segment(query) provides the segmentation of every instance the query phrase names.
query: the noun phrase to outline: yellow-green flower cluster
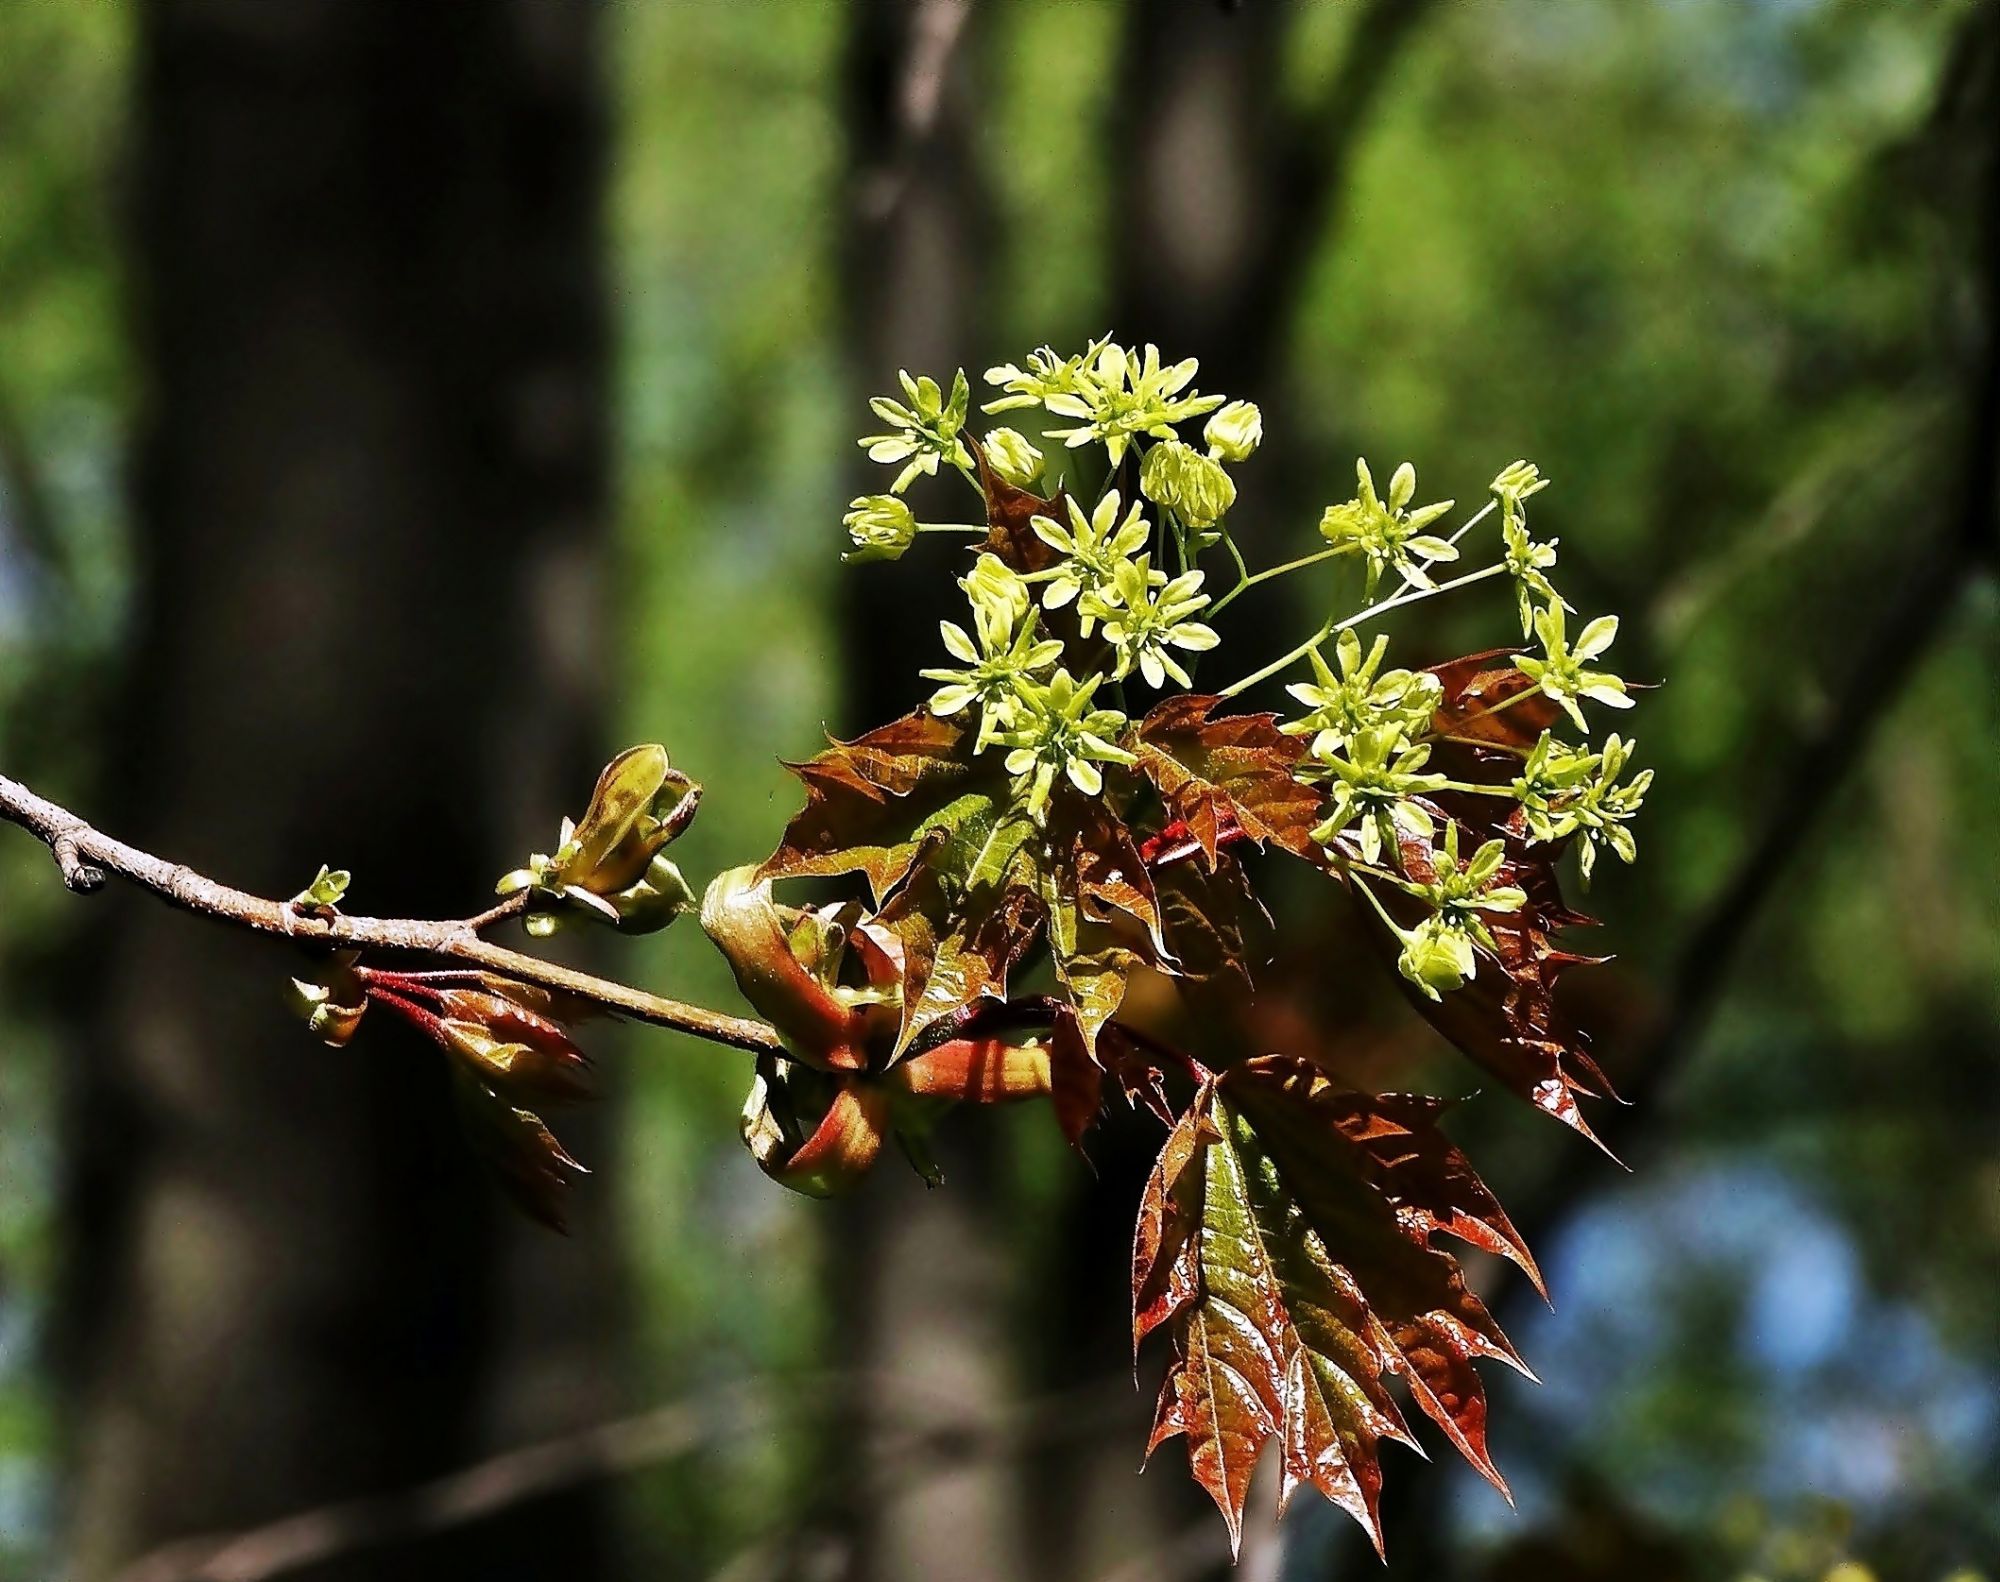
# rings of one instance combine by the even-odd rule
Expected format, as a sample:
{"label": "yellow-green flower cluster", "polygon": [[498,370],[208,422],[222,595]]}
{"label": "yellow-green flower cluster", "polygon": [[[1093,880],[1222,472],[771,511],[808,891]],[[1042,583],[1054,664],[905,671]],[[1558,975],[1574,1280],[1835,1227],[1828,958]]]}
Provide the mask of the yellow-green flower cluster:
{"label": "yellow-green flower cluster", "polygon": [[1414,465],[1404,461],[1393,473],[1386,501],[1379,497],[1365,459],[1356,459],[1357,493],[1350,501],[1325,509],[1319,532],[1335,550],[1361,553],[1366,565],[1366,592],[1371,598],[1384,571],[1395,571],[1408,583],[1424,589],[1432,586],[1427,568],[1436,563],[1456,560],[1459,554],[1453,543],[1422,531],[1453,508],[1451,500],[1409,509],[1417,487]]}
{"label": "yellow-green flower cluster", "polygon": [[1021,705],[1022,688],[1058,663],[1063,644],[1041,637],[1026,584],[991,554],[981,556],[975,570],[960,582],[972,603],[973,633],[950,621],[939,622],[945,648],[964,667],[922,669],[920,676],[944,683],[929,699],[928,707],[939,717],[951,717],[978,703],[980,719],[975,751],[983,751],[1002,731],[1013,725]]}
{"label": "yellow-green flower cluster", "polygon": [[[1388,883],[1425,902],[1429,913],[1410,928],[1383,914],[1401,938],[1403,972],[1433,996],[1470,978],[1493,939],[1481,917],[1521,906],[1520,886],[1500,883],[1507,849],[1491,840],[1461,862],[1459,830],[1485,828],[1531,844],[1575,840],[1586,877],[1601,848],[1632,860],[1630,824],[1650,784],[1650,772],[1628,773],[1630,745],[1613,734],[1597,752],[1508,726],[1560,714],[1588,735],[1587,704],[1629,708],[1627,683],[1597,664],[1619,631],[1614,616],[1585,622],[1572,643],[1566,624],[1572,610],[1552,581],[1559,541],[1530,535],[1527,502],[1549,486],[1533,462],[1513,461],[1489,483],[1490,502],[1450,533],[1438,526],[1454,502],[1418,503],[1415,465],[1401,462],[1380,491],[1365,458],[1357,458],[1355,494],[1321,514],[1322,549],[1253,575],[1226,527],[1238,490],[1229,470],[1260,450],[1264,420],[1255,404],[1198,391],[1194,360],[1166,361],[1156,346],[1127,348],[1106,335],[1071,357],[1046,347],[988,370],[986,413],[1034,412],[1025,429],[996,426],[971,443],[968,384],[900,375],[903,398],[871,402],[887,429],[862,441],[872,459],[900,469],[887,492],[854,498],[844,519],[854,561],[898,558],[920,534],[974,532],[992,545],[962,579],[971,618],[939,623],[949,662],[920,672],[936,685],[928,706],[940,718],[976,714],[975,753],[1001,748],[1019,800],[1039,818],[1060,784],[1090,797],[1104,793],[1104,764],[1130,765],[1128,688],[1193,687],[1195,659],[1219,646],[1214,616],[1259,583],[1331,560],[1357,559],[1363,568],[1363,607],[1327,615],[1316,636],[1220,691],[1226,699],[1303,661],[1312,675],[1287,686],[1299,712],[1280,727],[1308,744],[1293,774],[1325,795],[1314,838],[1366,883]],[[1483,668],[1501,677],[1446,698],[1452,667],[1431,671],[1388,667],[1386,637],[1363,638],[1352,628],[1408,604],[1497,576],[1509,579],[1532,650]],[[1046,500],[1021,533],[1017,497],[985,498],[975,523],[923,523],[902,496],[919,475],[937,475],[948,462],[983,496],[995,482]],[[1471,530],[1497,510],[1499,534],[1485,565],[1441,579]],[[1452,778],[1467,756],[1515,755],[1520,773]],[[1199,559],[1214,546],[1228,547],[1236,581],[1217,593]],[[1450,799],[1501,798],[1489,819]],[[1431,876],[1418,884],[1407,866],[1429,851]],[[1511,708],[1534,711],[1483,725]],[[1438,739],[1452,744],[1433,766]]]}
{"label": "yellow-green flower cluster", "polygon": [[1552,842],[1574,835],[1580,838],[1579,867],[1587,883],[1600,848],[1607,848],[1629,865],[1636,857],[1636,841],[1627,825],[1640,809],[1653,781],[1653,770],[1640,770],[1620,786],[1636,745],[1612,733],[1598,752],[1572,747],[1544,731],[1512,784],[1530,840]]}
{"label": "yellow-green flower cluster", "polygon": [[1402,669],[1380,670],[1390,640],[1378,635],[1364,658],[1358,636],[1350,629],[1341,633],[1336,644],[1337,675],[1315,648],[1308,653],[1316,681],[1289,685],[1288,693],[1308,711],[1281,728],[1288,734],[1313,736],[1311,751],[1322,758],[1345,750],[1359,731],[1387,726],[1412,736],[1429,727],[1441,699],[1442,685],[1434,675]]}
{"label": "yellow-green flower cluster", "polygon": [[898,374],[908,404],[885,397],[873,397],[868,405],[890,427],[887,432],[858,440],[872,462],[902,465],[890,491],[900,496],[919,475],[935,476],[941,460],[959,468],[971,468],[971,459],[960,438],[969,412],[969,387],[963,370],[956,372],[948,400],[938,383],[927,376],[914,378],[905,370]]}

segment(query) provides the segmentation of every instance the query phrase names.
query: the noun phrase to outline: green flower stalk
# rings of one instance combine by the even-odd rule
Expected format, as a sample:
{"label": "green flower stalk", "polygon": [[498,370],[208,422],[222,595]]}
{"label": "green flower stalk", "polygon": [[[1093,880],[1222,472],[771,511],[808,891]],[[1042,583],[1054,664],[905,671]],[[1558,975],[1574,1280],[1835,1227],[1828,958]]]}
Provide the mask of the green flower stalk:
{"label": "green flower stalk", "polygon": [[1416,486],[1415,467],[1406,461],[1393,473],[1386,502],[1378,497],[1366,459],[1356,459],[1357,496],[1343,504],[1326,508],[1320,524],[1321,535],[1336,549],[1360,553],[1366,560],[1366,593],[1371,599],[1383,573],[1393,570],[1414,587],[1433,588],[1427,566],[1458,559],[1458,548],[1444,539],[1423,533],[1424,528],[1451,510],[1454,502],[1449,500],[1409,510]]}
{"label": "green flower stalk", "polygon": [[1150,687],[1161,688],[1169,675],[1182,687],[1191,685],[1191,676],[1173,655],[1173,648],[1196,654],[1214,649],[1220,641],[1214,630],[1191,619],[1212,600],[1201,590],[1204,574],[1193,570],[1158,586],[1147,556],[1120,564],[1110,587],[1085,595],[1081,611],[1103,621],[1103,634],[1117,655],[1112,679],[1121,681],[1136,667]]}
{"label": "green flower stalk", "polygon": [[[1108,491],[1089,515],[1073,496],[1066,498],[1069,527],[1064,527],[1048,516],[1035,515],[1030,522],[1037,537],[1066,557],[1044,589],[1042,602],[1046,609],[1062,608],[1086,594],[1100,593],[1115,586],[1119,571],[1148,543],[1152,529],[1135,500],[1120,521],[1119,511],[1123,503],[1117,490]],[[1091,608],[1079,607],[1082,635],[1090,637],[1101,599]],[[1164,575],[1156,572],[1151,575],[1164,582]]]}
{"label": "green flower stalk", "polygon": [[1098,796],[1104,787],[1099,763],[1136,764],[1135,755],[1115,743],[1127,724],[1126,716],[1116,710],[1093,708],[1093,696],[1105,677],[1096,675],[1079,684],[1065,667],[1043,685],[1023,684],[1017,692],[1021,707],[1012,725],[996,738],[1012,749],[1004,761],[1008,773],[1027,779],[1026,806],[1031,816],[1041,817],[1058,774],[1065,775],[1076,790],[1087,796]]}
{"label": "green flower stalk", "polygon": [[1322,758],[1345,750],[1359,731],[1386,726],[1413,736],[1429,726],[1442,698],[1442,685],[1434,675],[1402,669],[1379,671],[1390,640],[1378,635],[1364,658],[1358,635],[1350,629],[1341,633],[1336,644],[1337,675],[1315,648],[1309,654],[1316,681],[1289,685],[1287,692],[1309,712],[1280,726],[1287,735],[1312,735],[1311,751]]}
{"label": "green flower stalk", "polygon": [[1607,651],[1615,640],[1620,625],[1617,616],[1601,616],[1586,624],[1573,646],[1567,642],[1564,606],[1555,602],[1536,611],[1533,624],[1544,651],[1543,657],[1515,656],[1513,666],[1536,682],[1542,692],[1562,707],[1578,729],[1588,735],[1589,725],[1580,704],[1586,700],[1621,710],[1634,705],[1623,679],[1609,672],[1586,668],[1586,662]]}
{"label": "green flower stalk", "polygon": [[911,509],[905,501],[894,494],[856,496],[842,520],[855,547],[842,555],[843,562],[851,564],[896,560],[905,553],[916,537],[918,525]]}
{"label": "green flower stalk", "polygon": [[963,369],[955,374],[949,401],[935,380],[928,377],[914,378],[906,371],[899,372],[899,380],[908,400],[907,406],[886,397],[873,397],[868,404],[878,417],[891,426],[888,433],[864,437],[858,442],[873,462],[904,465],[891,486],[891,493],[901,495],[919,474],[935,476],[941,461],[969,470],[972,461],[960,438],[969,412],[969,388]]}

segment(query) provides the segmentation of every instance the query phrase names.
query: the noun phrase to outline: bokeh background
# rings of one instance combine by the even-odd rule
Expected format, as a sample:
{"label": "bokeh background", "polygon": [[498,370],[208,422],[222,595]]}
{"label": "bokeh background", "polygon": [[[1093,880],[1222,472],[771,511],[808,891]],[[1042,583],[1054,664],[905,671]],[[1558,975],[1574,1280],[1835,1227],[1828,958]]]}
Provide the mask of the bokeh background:
{"label": "bokeh background", "polygon": [[[1290,558],[1363,452],[1464,500],[1519,454],[1557,481],[1536,503],[1581,604],[1624,612],[1623,673],[1667,679],[1634,720],[1657,781],[1635,870],[1603,873],[1592,900],[1615,950],[1584,1011],[1633,1106],[1606,1121],[1629,1175],[1504,1094],[1461,1105],[1453,1127],[1540,1252],[1559,1305],[1492,1279],[1503,1317],[1547,1383],[1493,1379],[1496,1446],[1517,1510],[1447,1460],[1390,1453],[1387,1567],[1325,1506],[1251,1522],[1242,1577],[1945,1582],[2000,1569],[2000,705],[1994,572],[1996,12],[1991,0],[851,0],[487,0],[465,7],[372,0],[8,0],[0,6],[0,765],[137,841],[269,894],[348,865],[366,910],[462,911],[552,830],[616,744],[659,738],[709,792],[683,860],[696,879],[768,849],[794,800],[776,759],[904,710],[931,655],[944,554],[844,572],[837,561],[870,391],[1112,331],[1204,360],[1202,385],[1262,402],[1269,434],[1235,518],[1266,561]],[[436,1063],[386,1029],[337,1054],[307,1042],[283,1009],[284,956],[112,892],[83,905],[23,837],[0,841],[0,1576],[15,1578],[1190,1580],[1224,1574],[1223,1534],[1170,1448],[1137,1475],[1150,1401],[1132,1388],[1120,1304],[1145,1127],[1112,1118],[1082,1166],[1038,1113],[953,1126],[941,1193],[888,1166],[853,1200],[809,1204],[764,1182],[734,1138],[746,1072],[733,1054],[664,1035],[600,1034],[608,1098],[564,1134],[594,1168],[565,1240],[506,1213],[452,1134]],[[1477,1078],[1402,1012],[1318,889],[1282,890],[1271,1025],[1390,1084],[1470,1094]],[[594,958],[669,993],[734,1003],[692,928]],[[1402,617],[1401,651],[1426,660],[1508,639],[1500,598]],[[1243,653],[1309,617],[1277,599],[1225,635]]]}

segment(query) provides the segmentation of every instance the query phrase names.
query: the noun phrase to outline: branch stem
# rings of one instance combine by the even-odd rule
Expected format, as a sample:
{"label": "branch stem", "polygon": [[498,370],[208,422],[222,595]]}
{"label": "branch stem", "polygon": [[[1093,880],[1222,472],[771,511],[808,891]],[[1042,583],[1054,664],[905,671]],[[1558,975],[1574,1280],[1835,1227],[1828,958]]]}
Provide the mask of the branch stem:
{"label": "branch stem", "polygon": [[1322,644],[1333,634],[1353,628],[1378,615],[1474,584],[1505,572],[1505,563],[1497,563],[1480,570],[1430,587],[1414,589],[1408,584],[1391,597],[1369,606],[1337,622],[1328,621],[1310,638],[1271,663],[1222,690],[1218,696],[1225,698],[1233,697],[1280,672]]}
{"label": "branch stem", "polygon": [[1244,592],[1257,585],[1294,571],[1313,565],[1347,552],[1348,546],[1343,545],[1323,550],[1253,574],[1243,574],[1237,584],[1208,611],[1210,617],[1219,613]]}
{"label": "branch stem", "polygon": [[472,918],[445,920],[384,919],[340,914],[317,915],[233,888],[106,836],[75,814],[0,775],[0,820],[23,828],[48,845],[70,889],[88,892],[112,874],[184,911],[223,924],[317,948],[343,948],[435,957],[462,963],[586,1001],[630,1019],[754,1053],[784,1053],[779,1035],[770,1025],[666,998],[497,945],[480,937],[480,931],[520,910],[518,898]]}

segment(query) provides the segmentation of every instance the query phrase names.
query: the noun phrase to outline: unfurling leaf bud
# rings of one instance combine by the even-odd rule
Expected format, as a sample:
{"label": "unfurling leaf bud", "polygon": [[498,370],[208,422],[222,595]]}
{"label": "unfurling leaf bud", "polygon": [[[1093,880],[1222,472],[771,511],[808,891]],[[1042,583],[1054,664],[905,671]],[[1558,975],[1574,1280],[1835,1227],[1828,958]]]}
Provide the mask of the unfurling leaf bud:
{"label": "unfurling leaf bud", "polygon": [[993,430],[985,436],[984,445],[986,460],[993,471],[1001,480],[1017,488],[1028,489],[1038,484],[1043,468],[1043,453],[1022,434],[1011,428],[1002,427]]}
{"label": "unfurling leaf bud", "polygon": [[316,878],[306,889],[291,899],[291,906],[307,909],[329,909],[335,907],[343,900],[352,880],[352,873],[346,870],[330,870],[326,865],[322,865]]}
{"label": "unfurling leaf bud", "polygon": [[563,910],[591,915],[623,932],[638,934],[662,929],[693,904],[693,895],[674,864],[660,856],[661,851],[689,825],[699,805],[701,787],[671,767],[664,747],[650,743],[621,753],[603,771],[581,823],[564,823],[554,856],[535,855],[528,866],[505,875],[495,889],[504,895],[530,889],[539,903],[525,919],[531,937],[548,937],[563,924]]}
{"label": "unfurling leaf bud", "polygon": [[1168,439],[1148,449],[1141,469],[1140,488],[1147,498],[1174,511],[1188,526],[1199,529],[1214,525],[1233,506],[1236,495],[1235,486],[1221,466],[1180,441]]}
{"label": "unfurling leaf bud", "polygon": [[1213,414],[1205,426],[1203,435],[1211,457],[1219,461],[1238,463],[1248,459],[1259,447],[1262,437],[1261,412],[1255,404],[1247,401],[1232,401]]}
{"label": "unfurling leaf bud", "polygon": [[739,1121],[742,1138],[763,1171],[781,1184],[810,1197],[830,1197],[857,1184],[878,1160],[890,1126],[891,1093],[876,1083],[830,1077],[800,1065],[763,1056]]}
{"label": "unfurling leaf bud", "polygon": [[843,561],[850,564],[899,559],[916,537],[917,525],[913,512],[905,501],[894,495],[869,495],[854,498],[842,520],[855,547],[842,555]]}
{"label": "unfurling leaf bud", "polygon": [[581,1102],[594,1096],[589,1080],[590,1063],[555,1016],[553,999],[541,990],[482,975],[483,987],[450,987],[436,994],[437,1024],[426,1029],[471,1074],[512,1102],[541,1105]]}
{"label": "unfurling leaf bud", "polygon": [[306,1020],[309,1033],[333,1047],[343,1047],[352,1039],[367,1008],[367,997],[354,968],[355,954],[345,952],[335,957],[317,979],[292,978],[289,997],[296,1012]]}
{"label": "unfurling leaf bud", "polygon": [[563,1228],[562,1197],[572,1178],[588,1172],[564,1150],[535,1109],[590,1098],[589,1063],[563,1026],[591,1013],[582,1002],[495,974],[467,971],[407,973],[359,967],[349,969],[363,1003],[377,1005],[408,1023],[445,1051],[469,1140],[516,1202],[534,1217],[558,1230]]}

